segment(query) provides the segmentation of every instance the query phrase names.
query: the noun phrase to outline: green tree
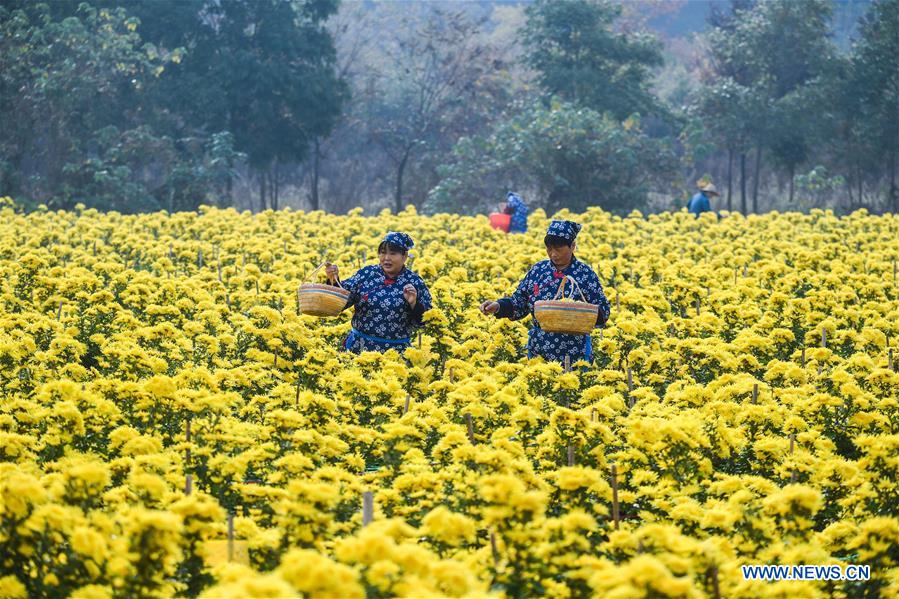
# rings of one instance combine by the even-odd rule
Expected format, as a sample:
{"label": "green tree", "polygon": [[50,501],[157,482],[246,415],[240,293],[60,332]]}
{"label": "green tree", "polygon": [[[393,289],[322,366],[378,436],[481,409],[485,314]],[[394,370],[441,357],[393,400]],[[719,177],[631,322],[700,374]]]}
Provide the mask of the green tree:
{"label": "green tree", "polygon": [[136,105],[148,82],[160,73],[171,56],[148,56],[141,47],[136,21],[121,10],[98,10],[82,4],[76,15],[55,21],[47,5],[34,5],[25,10],[0,8],[0,122],[4,124],[0,148],[4,167],[0,193],[29,197],[65,209],[80,201],[108,208],[133,211],[138,204],[154,202],[148,182],[136,179],[128,165],[113,161],[109,155],[116,145],[140,145],[146,162],[152,163],[165,143],[141,128],[139,120],[128,107]]}
{"label": "green tree", "polygon": [[246,154],[248,163],[258,176],[261,209],[278,207],[280,164],[305,160],[315,140],[329,133],[338,119],[347,96],[347,87],[335,72],[335,52],[332,38],[323,24],[337,9],[337,0],[182,0],[178,2],[138,2],[129,9],[141,20],[140,33],[157,49],[184,47],[187,51],[179,64],[166,70],[156,90],[156,100],[172,114],[180,135],[226,131],[233,135],[235,150]]}
{"label": "green tree", "polygon": [[669,186],[677,176],[677,160],[668,142],[651,138],[640,130],[639,122],[634,116],[621,123],[608,115],[553,99],[548,107],[541,101],[515,107],[514,116],[497,124],[489,137],[464,137],[454,148],[452,162],[441,169],[442,179],[429,195],[426,209],[430,211],[460,210],[470,212],[481,209],[510,189],[536,189],[540,195],[534,203],[543,205],[551,212],[564,208],[582,210],[595,205],[620,213],[643,207],[650,189]]}
{"label": "green tree", "polygon": [[661,108],[650,90],[650,68],[661,65],[662,59],[659,42],[648,35],[615,32],[612,27],[622,8],[609,2],[590,0],[572,0],[566,1],[538,0],[527,8],[527,22],[521,34],[527,53],[527,62],[537,72],[540,85],[549,94],[602,113],[609,112],[621,120],[634,113],[648,114],[660,112]]}
{"label": "green tree", "polygon": [[899,0],[881,0],[874,3],[860,22],[860,38],[853,48],[851,85],[846,90],[846,95],[854,95],[858,101],[857,107],[861,117],[864,137],[873,148],[873,159],[885,168],[889,182],[886,202],[891,213],[899,211],[899,192],[896,180],[897,159],[899,159]]}
{"label": "green tree", "polygon": [[712,20],[713,28],[708,35],[712,70],[707,78],[707,87],[700,96],[700,109],[718,132],[730,154],[739,153],[741,161],[741,203],[746,212],[746,179],[745,166],[747,145],[755,149],[754,186],[752,193],[752,211],[758,211],[758,192],[763,151],[770,151],[776,162],[784,167],[792,181],[797,167],[807,160],[817,132],[823,129],[818,114],[807,106],[823,101],[834,64],[834,47],[828,38],[831,7],[827,0],[769,0],[755,4],[734,1],[731,15],[724,17],[719,13]]}
{"label": "green tree", "polygon": [[[368,88],[374,92],[366,95],[364,112],[370,137],[388,156],[393,168],[395,210],[402,210],[406,202],[404,189],[406,176],[410,169],[433,160],[434,156],[448,152],[459,137],[483,126],[484,116],[503,98],[503,88],[497,76],[498,66],[492,59],[489,44],[479,37],[479,24],[462,11],[425,6],[422,14],[413,13],[397,17],[401,25],[397,38],[384,44],[384,56],[391,67],[380,71],[382,82],[377,88],[372,81]],[[419,177],[427,176],[426,169],[420,169]],[[427,185],[420,189],[422,193],[431,186]]]}
{"label": "green tree", "polygon": [[[832,6],[828,0],[806,0],[799,2],[788,0],[769,0],[758,5],[748,22],[741,23],[740,30],[745,30],[758,83],[768,103],[768,117],[767,144],[775,161],[787,172],[790,182],[790,200],[792,204],[796,168],[807,161],[810,149],[816,144],[817,132],[822,131],[820,110],[809,110],[809,106],[821,106],[827,99],[824,92],[832,75],[835,49],[829,38]],[[757,191],[753,191],[754,210],[757,209]]]}
{"label": "green tree", "polygon": [[705,84],[699,92],[694,109],[701,119],[704,127],[728,153],[727,187],[726,198],[728,210],[732,210],[733,165],[735,157],[739,157],[741,211],[747,214],[746,171],[747,153],[751,146],[753,114],[759,112],[759,98],[753,91],[751,70],[745,52],[739,52],[732,42],[732,37],[744,13],[752,9],[754,2],[747,0],[732,0],[727,11],[717,5],[713,7],[707,21],[711,27],[707,37],[709,67],[702,73]]}
{"label": "green tree", "polygon": [[61,1],[48,5],[12,2],[17,8],[0,9],[0,119],[5,134],[0,141],[0,192],[62,208],[70,208],[80,202],[93,207],[129,212],[158,209],[191,210],[203,203],[216,201],[227,187],[235,163],[242,158],[230,133],[173,127],[180,119],[159,102],[158,87],[167,70],[176,66],[185,52],[181,47],[168,48],[147,43],[140,36],[140,20],[121,8],[92,6]]}

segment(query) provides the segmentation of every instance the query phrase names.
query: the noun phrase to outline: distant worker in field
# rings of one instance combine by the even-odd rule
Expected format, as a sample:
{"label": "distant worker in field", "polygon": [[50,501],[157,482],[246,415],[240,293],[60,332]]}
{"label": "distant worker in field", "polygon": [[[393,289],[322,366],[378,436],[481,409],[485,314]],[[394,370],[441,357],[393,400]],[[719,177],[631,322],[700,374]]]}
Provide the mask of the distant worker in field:
{"label": "distant worker in field", "polygon": [[688,205],[688,211],[698,218],[702,212],[711,212],[710,197],[716,197],[719,195],[714,185],[709,180],[700,180],[697,184],[699,191],[693,196]]}
{"label": "distant worker in field", "polygon": [[520,196],[513,192],[508,192],[506,200],[506,205],[503,212],[511,215],[511,219],[508,233],[525,233],[527,230],[527,225],[528,207]]}
{"label": "distant worker in field", "polygon": [[588,323],[588,328],[605,324],[610,315],[610,306],[598,277],[591,267],[577,259],[574,254],[576,248],[575,239],[582,226],[571,221],[552,220],[544,238],[548,260],[539,262],[530,269],[511,296],[481,303],[480,309],[483,314],[517,321],[531,314],[532,321],[528,336],[527,352],[529,358],[539,356],[548,361],[564,363],[567,357],[570,365],[580,360],[592,362],[593,357],[590,333],[580,334],[554,333],[542,329],[534,314],[535,301],[555,299],[563,281],[575,281],[563,287],[561,295],[564,299],[582,300],[598,307],[595,322]]}

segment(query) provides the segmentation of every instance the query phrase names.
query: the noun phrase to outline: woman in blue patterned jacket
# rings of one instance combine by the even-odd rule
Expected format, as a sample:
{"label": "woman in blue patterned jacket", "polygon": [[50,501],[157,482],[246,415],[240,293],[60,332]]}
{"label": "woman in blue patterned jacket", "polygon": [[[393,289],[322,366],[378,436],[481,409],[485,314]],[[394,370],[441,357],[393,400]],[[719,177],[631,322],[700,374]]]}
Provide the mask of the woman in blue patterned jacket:
{"label": "woman in blue patterned jacket", "polygon": [[[566,356],[572,364],[579,360],[593,362],[591,335],[577,335],[547,332],[541,329],[533,315],[534,302],[540,300],[552,300],[556,293],[563,278],[569,276],[576,280],[587,302],[598,305],[597,326],[604,325],[610,315],[610,306],[597,275],[588,265],[578,260],[573,254],[576,248],[575,239],[582,226],[574,222],[554,220],[549,226],[544,241],[548,257],[531,268],[512,295],[495,301],[484,301],[479,308],[485,314],[492,314],[496,317],[518,320],[530,314],[532,322],[528,337],[528,357],[541,356],[548,361],[564,363]],[[564,293],[565,298],[581,299],[573,285],[566,285]]]}
{"label": "woman in blue patterned jacket", "polygon": [[[431,308],[431,294],[419,275],[405,268],[408,252],[414,245],[410,236],[404,233],[389,232],[378,246],[379,264],[364,267],[351,277],[340,284],[352,293],[346,307],[355,306],[351,332],[341,346],[343,350],[358,353],[362,351],[386,351],[393,348],[401,352],[410,345],[412,334],[422,323],[423,314]],[[332,282],[339,277],[337,265],[327,264],[326,273]]]}
{"label": "woman in blue patterned jacket", "polygon": [[528,208],[521,197],[517,194],[513,192],[508,192],[506,201],[506,205],[503,212],[511,215],[509,233],[527,233],[527,224]]}

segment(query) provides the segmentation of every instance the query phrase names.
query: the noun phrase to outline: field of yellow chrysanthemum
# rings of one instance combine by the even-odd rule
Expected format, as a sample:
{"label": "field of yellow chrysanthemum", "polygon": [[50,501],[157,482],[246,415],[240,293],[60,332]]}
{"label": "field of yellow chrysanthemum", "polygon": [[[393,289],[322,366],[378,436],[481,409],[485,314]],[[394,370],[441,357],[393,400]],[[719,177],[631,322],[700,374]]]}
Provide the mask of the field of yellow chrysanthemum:
{"label": "field of yellow chrysanthemum", "polygon": [[[894,265],[899,254],[899,218],[858,212],[840,219],[829,212],[695,218],[685,213],[618,218],[596,209],[570,217],[584,224],[577,255],[597,269],[614,310],[607,328],[594,331],[595,363],[566,374],[559,365],[519,358],[527,335],[524,323],[483,317],[476,306],[510,291],[532,263],[541,259],[546,214],[532,214],[529,234],[510,236],[491,230],[485,217],[397,215],[362,216],[284,211],[255,214],[207,208],[197,213],[125,215],[84,210],[19,214],[5,207],[0,227],[0,596],[380,597],[384,596],[847,597],[899,595],[899,298]],[[405,230],[417,240],[411,265],[427,281],[435,299],[422,336],[406,354],[339,354],[335,347],[349,329],[349,314],[328,320],[297,314],[297,287],[324,259],[337,263],[345,273],[374,262],[377,243],[386,230]],[[741,564],[868,564],[873,578],[868,582],[745,581]],[[209,543],[226,539],[229,514],[246,563],[212,559]],[[363,493],[373,496],[372,522],[363,525]]]}

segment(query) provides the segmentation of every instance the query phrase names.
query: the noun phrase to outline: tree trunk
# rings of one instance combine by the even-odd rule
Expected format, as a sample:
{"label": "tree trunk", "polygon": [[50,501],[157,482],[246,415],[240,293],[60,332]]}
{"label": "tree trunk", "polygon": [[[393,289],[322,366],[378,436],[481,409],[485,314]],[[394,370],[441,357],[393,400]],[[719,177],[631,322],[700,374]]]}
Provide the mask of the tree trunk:
{"label": "tree trunk", "polygon": [[407,148],[398,166],[396,182],[395,199],[396,210],[397,214],[402,211],[403,207],[402,202],[402,192],[404,171],[406,167],[411,150],[411,148]]}
{"label": "tree trunk", "polygon": [[854,182],[853,179],[853,168],[850,166],[847,173],[846,180],[846,186],[848,193],[850,201],[850,205],[854,204],[853,189]]}
{"label": "tree trunk", "polygon": [[794,185],[795,169],[795,165],[791,163],[790,165],[789,172],[790,179],[789,184],[789,203],[792,208],[794,198]]}
{"label": "tree trunk", "polygon": [[890,180],[889,203],[889,211],[895,214],[897,211],[897,203],[899,203],[899,198],[897,198],[896,171],[896,165],[897,157],[895,148],[891,155],[890,170]]}
{"label": "tree trunk", "polygon": [[740,156],[741,186],[741,209],[743,214],[747,215],[747,204],[746,181],[746,153],[742,151]]}
{"label": "tree trunk", "polygon": [[271,171],[271,186],[272,190],[271,197],[271,205],[273,210],[279,210],[279,193],[280,189],[279,184],[279,165],[276,159]]}
{"label": "tree trunk", "polygon": [[753,213],[758,213],[758,194],[761,159],[761,145],[758,145],[756,149],[756,156],[754,177],[752,202],[753,208]]}
{"label": "tree trunk", "polygon": [[263,169],[258,170],[260,182],[260,213],[266,209],[266,173]]}
{"label": "tree trunk", "polygon": [[861,164],[858,167],[858,177],[857,181],[858,187],[858,206],[859,208],[864,206],[863,195],[863,178]]}
{"label": "tree trunk", "polygon": [[310,196],[310,207],[312,211],[319,210],[320,201],[319,196],[320,159],[320,140],[317,136],[314,140],[313,167],[313,175]]}
{"label": "tree trunk", "polygon": [[732,148],[728,148],[728,158],[727,181],[727,209],[729,212],[732,211],[732,187],[733,165],[734,153]]}

